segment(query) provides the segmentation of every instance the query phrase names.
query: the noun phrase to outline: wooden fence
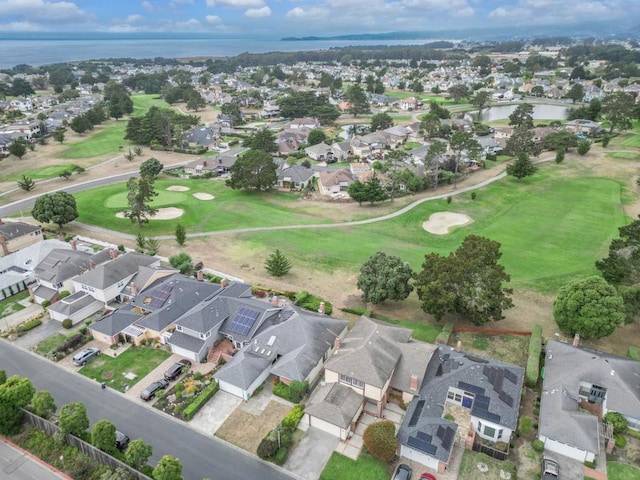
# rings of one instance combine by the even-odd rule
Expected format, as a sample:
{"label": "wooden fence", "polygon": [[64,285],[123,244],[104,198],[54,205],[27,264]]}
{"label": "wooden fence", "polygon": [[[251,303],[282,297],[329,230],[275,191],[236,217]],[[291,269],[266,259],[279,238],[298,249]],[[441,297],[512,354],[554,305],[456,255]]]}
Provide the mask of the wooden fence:
{"label": "wooden fence", "polygon": [[[153,480],[141,472],[135,469],[106,453],[79,438],[68,434],[65,438],[65,442],[74,447],[96,462],[106,465],[113,470],[119,467],[124,469],[138,480]],[[50,437],[60,433],[60,429],[57,425],[26,410],[23,410],[24,414],[24,422],[46,432]]]}
{"label": "wooden fence", "polygon": [[474,333],[490,335],[511,335],[530,336],[532,332],[530,331],[505,330],[501,329],[492,329],[480,327],[453,326],[453,333]]}

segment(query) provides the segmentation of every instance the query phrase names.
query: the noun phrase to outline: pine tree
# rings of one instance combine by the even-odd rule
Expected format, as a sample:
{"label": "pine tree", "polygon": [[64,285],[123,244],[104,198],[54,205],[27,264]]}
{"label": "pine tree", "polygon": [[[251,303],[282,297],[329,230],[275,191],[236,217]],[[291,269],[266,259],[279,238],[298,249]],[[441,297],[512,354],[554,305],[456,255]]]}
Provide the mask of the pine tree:
{"label": "pine tree", "polygon": [[265,267],[267,271],[270,275],[278,277],[282,276],[286,274],[291,270],[292,264],[280,250],[276,249],[267,259],[265,263]]}
{"label": "pine tree", "polygon": [[179,223],[176,227],[175,233],[176,241],[180,246],[184,245],[186,241],[186,231],[183,225]]}

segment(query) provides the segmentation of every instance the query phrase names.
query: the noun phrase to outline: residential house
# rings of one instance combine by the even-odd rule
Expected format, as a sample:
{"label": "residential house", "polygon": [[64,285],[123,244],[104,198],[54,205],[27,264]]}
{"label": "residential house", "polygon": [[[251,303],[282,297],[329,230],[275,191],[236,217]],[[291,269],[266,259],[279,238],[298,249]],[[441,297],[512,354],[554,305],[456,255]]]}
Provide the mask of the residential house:
{"label": "residential house", "polygon": [[296,165],[288,166],[278,171],[277,176],[277,181],[276,186],[280,188],[287,188],[293,190],[302,190],[311,184],[315,175],[315,170],[297,164]]}
{"label": "residential house", "polygon": [[320,194],[330,196],[346,192],[354,180],[349,171],[345,169],[323,171],[319,172],[318,187]]}
{"label": "residential house", "polygon": [[310,158],[317,161],[325,161],[328,163],[332,163],[341,160],[343,160],[335,155],[332,147],[323,142],[305,148],[305,154]]}
{"label": "residential house", "polygon": [[414,398],[408,409],[398,433],[400,455],[442,472],[449,462],[453,446],[458,444],[470,449],[486,441],[490,445],[499,442],[508,444],[517,427],[524,372],[523,368],[506,363],[465,353],[458,345],[456,349],[439,344],[431,358],[421,385],[420,394]]}
{"label": "residential house", "polygon": [[407,98],[399,100],[396,103],[400,110],[410,111],[414,111],[418,109],[421,104],[420,100],[414,97],[407,97]]}
{"label": "residential house", "polygon": [[597,122],[592,121],[587,119],[577,119],[567,122],[565,125],[565,129],[571,131],[577,135],[582,135],[593,136],[597,135],[603,131],[602,126]]}
{"label": "residential house", "polygon": [[220,127],[215,125],[199,126],[193,127],[184,133],[182,139],[191,147],[198,147],[203,146],[207,148],[207,150],[211,150],[221,142]]}
{"label": "residential house", "polygon": [[593,462],[600,453],[604,454],[599,447],[606,440],[611,440],[611,433],[605,434],[606,430],[602,424],[602,417],[609,412],[619,412],[627,419],[629,427],[635,430],[640,430],[640,392],[638,388],[640,373],[640,362],[580,347],[578,336],[572,344],[551,340],[546,343],[545,360],[545,370],[542,389],[538,435],[538,439],[544,442],[545,451],[557,453],[584,462]]}
{"label": "residential house", "polygon": [[42,227],[23,222],[17,221],[10,221],[4,222],[0,217],[0,257],[8,255],[21,249],[39,242],[43,240]]}
{"label": "residential house", "polygon": [[267,103],[263,104],[263,108],[260,113],[260,118],[265,119],[275,118],[280,116],[280,107],[276,104]]}
{"label": "residential house", "polygon": [[10,101],[10,107],[21,112],[29,112],[33,110],[34,106],[30,98],[18,98]]}
{"label": "residential house", "polygon": [[216,175],[221,175],[229,173],[232,166],[241,155],[250,148],[245,147],[236,147],[211,158],[209,169]]}

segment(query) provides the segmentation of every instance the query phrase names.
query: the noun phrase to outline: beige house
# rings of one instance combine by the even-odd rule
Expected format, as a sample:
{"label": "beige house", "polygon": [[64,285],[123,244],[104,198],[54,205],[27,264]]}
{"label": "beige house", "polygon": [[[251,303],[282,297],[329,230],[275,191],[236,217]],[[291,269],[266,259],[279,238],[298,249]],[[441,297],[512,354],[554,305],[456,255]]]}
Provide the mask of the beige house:
{"label": "beige house", "polygon": [[5,222],[0,218],[0,257],[8,255],[21,249],[39,242],[44,239],[41,227],[22,222]]}

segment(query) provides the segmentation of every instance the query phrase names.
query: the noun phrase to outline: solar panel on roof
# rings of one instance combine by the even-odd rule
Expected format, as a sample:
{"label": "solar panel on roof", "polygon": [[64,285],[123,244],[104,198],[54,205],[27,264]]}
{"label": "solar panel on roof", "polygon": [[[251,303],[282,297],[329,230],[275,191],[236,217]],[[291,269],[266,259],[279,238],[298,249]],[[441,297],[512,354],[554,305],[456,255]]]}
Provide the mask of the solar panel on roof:
{"label": "solar panel on roof", "polygon": [[508,369],[504,369],[504,377],[508,380],[515,385],[516,383],[517,385],[517,378],[516,374],[512,371]]}
{"label": "solar panel on roof", "polygon": [[445,432],[445,428],[441,425],[439,425],[437,430],[436,433],[436,437],[440,439],[441,440],[443,439]]}
{"label": "solar panel on roof", "polygon": [[455,435],[455,431],[451,428],[447,427],[445,431],[444,437],[442,440],[442,445],[445,450],[450,450]]}
{"label": "solar panel on roof", "polygon": [[461,381],[459,381],[458,384],[458,388],[475,394],[479,394],[481,395],[485,393],[485,389],[484,388]]}
{"label": "solar panel on roof", "polygon": [[416,405],[416,408],[413,413],[409,423],[409,426],[414,426],[416,425],[418,420],[421,415],[425,403],[425,399],[419,399]]}
{"label": "solar panel on roof", "polygon": [[422,451],[428,454],[433,455],[438,451],[436,446],[430,443],[415,437],[408,437],[408,446],[412,447]]}
{"label": "solar panel on roof", "polygon": [[231,323],[229,327],[229,331],[244,336],[248,334],[253,327],[260,314],[260,312],[243,307],[238,310],[238,311],[235,317]]}
{"label": "solar panel on roof", "polygon": [[504,403],[510,407],[513,407],[514,403],[514,399],[508,394],[503,391],[499,393],[499,399],[504,402]]}
{"label": "solar panel on roof", "polygon": [[488,409],[488,408],[490,401],[489,397],[482,395],[477,395],[474,402],[474,407],[483,408]]}
{"label": "solar panel on roof", "polygon": [[495,414],[483,408],[476,408],[472,409],[472,415],[476,416],[482,419],[488,420],[496,423],[500,423],[501,419],[500,415]]}
{"label": "solar panel on roof", "polygon": [[416,437],[419,439],[427,442],[430,443],[432,442],[432,435],[426,433],[421,431],[419,431],[416,433]]}
{"label": "solar panel on roof", "polygon": [[498,393],[502,392],[504,370],[502,369],[497,369],[495,377],[493,382],[493,387],[494,391]]}

